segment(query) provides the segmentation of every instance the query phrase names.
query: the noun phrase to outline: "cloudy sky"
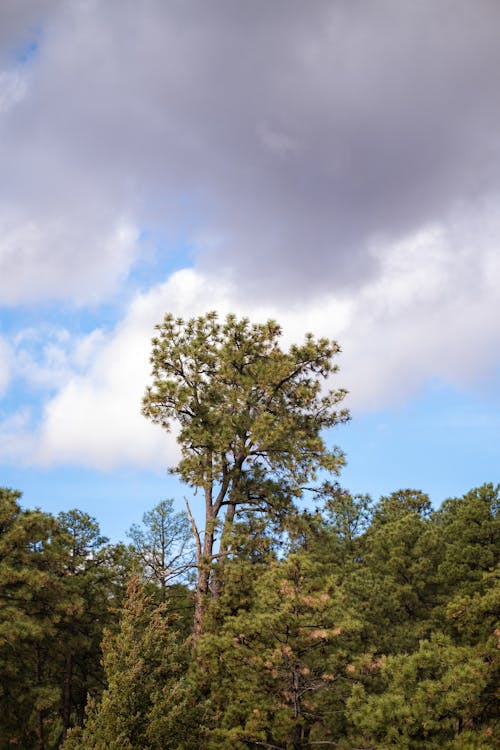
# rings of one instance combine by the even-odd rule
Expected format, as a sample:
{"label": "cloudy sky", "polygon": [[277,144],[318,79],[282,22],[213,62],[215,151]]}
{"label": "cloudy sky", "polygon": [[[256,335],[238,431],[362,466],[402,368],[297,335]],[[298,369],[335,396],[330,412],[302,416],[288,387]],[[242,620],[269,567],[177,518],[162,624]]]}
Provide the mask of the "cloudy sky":
{"label": "cloudy sky", "polygon": [[176,454],[175,442],[140,416],[140,403],[149,372],[149,342],[155,325],[167,310],[187,317],[210,309],[247,315],[258,322],[273,316],[283,325],[285,342],[301,339],[306,330],[337,339],[343,348],[334,385],[347,387],[353,419],[327,438],[345,450],[348,463],[341,480],[353,490],[379,494],[410,485],[428,491],[436,504],[477,484],[499,479],[500,385],[500,4],[495,0],[241,0],[2,0],[0,7],[0,484],[23,489],[25,502],[54,512],[76,506],[97,516],[105,533],[117,537],[161,498],[184,493],[165,473]]}

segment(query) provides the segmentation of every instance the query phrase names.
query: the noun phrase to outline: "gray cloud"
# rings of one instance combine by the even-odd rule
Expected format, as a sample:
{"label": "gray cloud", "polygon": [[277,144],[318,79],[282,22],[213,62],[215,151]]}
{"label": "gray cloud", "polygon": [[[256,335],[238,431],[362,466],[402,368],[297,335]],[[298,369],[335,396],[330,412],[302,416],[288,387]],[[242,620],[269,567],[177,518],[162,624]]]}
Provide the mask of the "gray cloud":
{"label": "gray cloud", "polygon": [[8,60],[22,52],[34,39],[38,37],[47,18],[58,10],[62,0],[2,0],[0,11],[0,59]]}
{"label": "gray cloud", "polygon": [[[379,270],[377,257],[369,251],[454,214],[460,204],[469,207],[500,192],[500,98],[498,94],[500,5],[493,0],[444,0],[439,3],[408,0],[337,1],[259,0],[255,2],[164,0],[23,3],[24,14],[10,1],[1,11],[8,37],[20,38],[38,23],[42,29],[39,54],[19,72],[26,77],[26,95],[0,119],[0,213],[36,227],[45,240],[32,249],[17,248],[17,271],[10,254],[0,246],[0,275],[8,255],[15,288],[4,299],[33,298],[37,266],[54,269],[60,288],[83,299],[82,284],[89,287],[107,265],[120,279],[136,257],[128,248],[119,264],[115,245],[96,239],[112,235],[118,219],[185,235],[198,245],[198,264],[241,280],[242,294],[303,298],[328,289],[352,290]],[[52,283],[40,281],[39,296],[58,294]],[[29,288],[22,285],[27,262],[33,270]],[[58,242],[50,240],[53,226],[58,226]],[[87,273],[74,274],[75,263]]]}

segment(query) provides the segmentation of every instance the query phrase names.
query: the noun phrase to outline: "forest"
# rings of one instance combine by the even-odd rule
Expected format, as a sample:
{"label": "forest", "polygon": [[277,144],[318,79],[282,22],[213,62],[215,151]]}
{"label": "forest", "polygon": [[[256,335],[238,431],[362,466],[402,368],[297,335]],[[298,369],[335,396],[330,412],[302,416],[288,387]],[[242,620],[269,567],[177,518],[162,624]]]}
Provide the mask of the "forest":
{"label": "forest", "polygon": [[489,482],[434,507],[422,489],[400,489],[380,498],[353,494],[339,482],[344,453],[329,442],[336,425],[349,419],[342,390],[328,390],[336,374],[337,343],[308,335],[302,345],[280,346],[281,328],[273,321],[257,325],[230,315],[221,324],[214,312],[185,321],[166,314],[152,342],[152,381],[143,399],[144,416],[176,434],[181,453],[172,471],[186,486],[186,498],[162,500],[128,531],[127,541],[111,545],[94,518],[76,509],[56,515],[22,507],[20,491],[0,488],[0,748],[23,750],[309,750],[332,747],[341,750],[483,750],[499,747],[498,687],[500,683],[499,486]]}

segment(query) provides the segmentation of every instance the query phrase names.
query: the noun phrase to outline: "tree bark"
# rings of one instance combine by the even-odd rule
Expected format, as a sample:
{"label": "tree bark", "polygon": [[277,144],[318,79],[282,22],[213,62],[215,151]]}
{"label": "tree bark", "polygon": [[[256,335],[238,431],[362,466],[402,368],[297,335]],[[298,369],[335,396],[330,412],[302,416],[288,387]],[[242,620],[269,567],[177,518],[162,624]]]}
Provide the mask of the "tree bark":
{"label": "tree bark", "polygon": [[[43,721],[43,709],[37,709],[36,714],[36,721],[37,733],[39,744],[39,750],[45,750],[44,722]],[[40,647],[37,644],[36,649],[36,681],[37,685],[42,685],[42,667]]]}
{"label": "tree bark", "polygon": [[[220,542],[218,555],[221,561],[224,559],[229,550],[229,540],[230,534],[233,524],[235,512],[235,503],[230,502],[227,506]],[[216,567],[211,581],[209,585],[212,599],[215,599],[219,596],[222,589],[223,582],[220,568]]]}
{"label": "tree bark", "polygon": [[65,670],[64,688],[63,709],[63,728],[62,737],[65,738],[70,725],[72,696],[71,692],[73,668],[73,657],[71,653],[66,655]]}
{"label": "tree bark", "polygon": [[297,722],[294,728],[292,744],[293,744],[293,750],[303,750],[304,746],[304,728],[301,722],[302,709],[300,695],[300,677],[296,669],[293,669],[292,676],[293,699],[294,705],[294,715]]}
{"label": "tree bark", "polygon": [[203,620],[206,609],[210,583],[210,577],[213,553],[216,517],[213,506],[210,501],[210,494],[207,490],[206,505],[206,527],[203,540],[203,549],[199,543],[198,547],[198,576],[195,603],[194,626],[193,631],[194,641],[197,642],[202,634],[203,626]]}

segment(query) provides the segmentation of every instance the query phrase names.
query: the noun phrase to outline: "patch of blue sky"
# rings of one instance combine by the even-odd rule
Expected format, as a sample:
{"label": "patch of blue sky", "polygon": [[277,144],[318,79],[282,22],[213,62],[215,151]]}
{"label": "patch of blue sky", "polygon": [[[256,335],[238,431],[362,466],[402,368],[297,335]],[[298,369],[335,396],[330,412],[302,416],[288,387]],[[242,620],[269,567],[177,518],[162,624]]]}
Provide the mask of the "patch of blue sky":
{"label": "patch of blue sky", "polygon": [[76,366],[72,356],[75,341],[97,329],[113,329],[118,317],[115,308],[104,306],[97,310],[85,310],[51,304],[0,309],[0,335],[6,339],[12,350],[12,360],[11,375],[4,392],[0,397],[0,421],[7,419],[21,410],[29,414],[31,428],[36,429],[42,419],[45,400],[57,392],[64,374]]}
{"label": "patch of blue sky", "polygon": [[0,484],[22,491],[21,505],[25,508],[40,507],[43,511],[55,514],[75,508],[88,513],[98,520],[102,532],[113,542],[126,541],[126,532],[132,524],[141,522],[143,514],[166,498],[173,498],[176,510],[184,509],[183,497],[186,492],[176,479],[165,472],[155,472],[127,469],[103,472],[78,467],[36,468],[6,467],[1,469]]}
{"label": "patch of blue sky", "polygon": [[42,37],[42,27],[38,24],[37,26],[30,28],[27,32],[23,42],[18,45],[13,49],[12,54],[14,61],[18,64],[24,65],[32,63],[36,58],[40,52]]}
{"label": "patch of blue sky", "polygon": [[44,402],[40,397],[40,393],[38,389],[26,386],[25,380],[14,374],[0,400],[0,423],[14,415],[20,410],[29,414],[30,419],[30,423],[33,429],[41,422],[43,415]]}
{"label": "patch of blue sky", "polygon": [[140,234],[139,240],[141,248],[137,258],[119,289],[107,299],[99,303],[82,304],[61,300],[0,307],[0,335],[10,337],[25,329],[56,328],[65,328],[73,335],[85,335],[97,329],[111,331],[124,316],[131,299],[137,292],[145,292],[154,285],[165,282],[170,275],[183,268],[192,267],[194,263],[195,249],[192,244],[181,238],[169,238],[158,229],[144,228]]}
{"label": "patch of blue sky", "polygon": [[[122,293],[103,303],[83,306],[52,301],[47,303],[0,308],[0,336],[4,337],[14,349],[25,351],[33,361],[43,363],[45,358],[44,349],[53,345],[66,352],[70,357],[72,348],[78,340],[96,331],[105,335],[113,331],[125,314],[133,292]],[[26,400],[24,393],[23,402]]]}
{"label": "patch of blue sky", "polygon": [[89,333],[97,328],[108,330],[112,329],[121,318],[124,311],[124,303],[113,299],[107,302],[90,306],[81,306],[53,301],[45,303],[27,304],[0,308],[0,335],[12,336],[26,329],[54,328],[64,328],[75,334],[84,334]]}
{"label": "patch of blue sky", "polygon": [[140,231],[139,242],[141,246],[141,251],[129,274],[128,286],[137,291],[144,291],[157,284],[165,282],[172,274],[184,268],[193,266],[196,253],[196,247],[182,236],[173,237],[168,235],[161,228],[145,227]]}
{"label": "patch of blue sky", "polygon": [[[401,488],[421,489],[429,494],[436,508],[448,497],[459,496],[483,482],[500,482],[500,444],[497,437],[500,432],[500,404],[499,379],[485,387],[483,395],[472,394],[437,382],[429,384],[420,397],[400,407],[353,415],[352,421],[333,430],[330,439],[345,451],[347,462],[339,478],[340,484],[355,493],[369,493],[374,499]],[[178,511],[183,509],[183,497],[190,494],[187,488],[163,469],[157,472],[130,468],[105,472],[73,466],[60,466],[46,469],[4,465],[0,470],[0,484],[22,490],[24,507],[39,507],[54,514],[75,507],[96,517],[103,533],[115,541],[124,540],[126,530],[134,523],[140,522],[142,514],[167,497],[173,497]],[[196,518],[199,513],[197,498],[192,498],[191,505]]]}
{"label": "patch of blue sky", "polygon": [[436,508],[448,497],[459,496],[484,482],[500,482],[500,441],[500,409],[492,409],[492,404],[500,405],[499,379],[484,385],[488,395],[475,394],[436,382],[430,384],[419,397],[402,407],[355,415],[350,423],[336,429],[335,440],[346,453],[347,464],[340,476],[340,483],[355,493],[369,493],[375,498],[402,488],[421,489],[429,494]]}

